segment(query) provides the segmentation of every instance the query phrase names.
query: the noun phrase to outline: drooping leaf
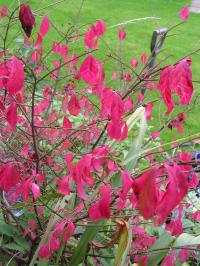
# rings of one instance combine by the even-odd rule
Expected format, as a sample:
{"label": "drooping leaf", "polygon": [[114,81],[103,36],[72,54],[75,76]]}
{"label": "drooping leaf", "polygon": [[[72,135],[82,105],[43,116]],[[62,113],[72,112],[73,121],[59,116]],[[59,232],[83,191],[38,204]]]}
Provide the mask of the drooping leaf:
{"label": "drooping leaf", "polygon": [[127,222],[125,221],[121,231],[120,234],[120,238],[117,250],[116,251],[115,260],[114,258],[113,266],[123,266],[127,265],[126,263],[127,255],[129,251],[132,239],[132,226],[130,226],[130,222]]}
{"label": "drooping leaf", "polygon": [[89,215],[89,218],[93,221],[95,221],[105,219],[110,217],[110,209],[111,193],[112,187],[108,184],[104,185],[99,188],[100,199],[99,202],[98,202],[91,206],[90,207],[88,211]]}
{"label": "drooping leaf", "polygon": [[[140,153],[146,130],[147,130],[147,126],[145,114],[145,108],[141,109],[140,108],[140,113],[138,110],[137,117],[136,115],[131,124],[132,127],[139,119],[140,121],[139,133],[138,135],[134,141],[133,145],[130,148],[125,158],[124,163],[125,167],[128,172],[131,172],[134,168],[137,162],[137,160],[140,155]],[[129,129],[130,131],[130,128]]]}
{"label": "drooping leaf", "polygon": [[157,212],[156,218],[157,222],[161,224],[161,223],[165,222],[168,216],[171,212],[179,203],[184,197],[186,195],[187,191],[187,176],[178,165],[174,163],[174,165],[170,166],[166,164],[164,164],[167,171],[169,177],[169,181],[164,195],[160,201],[156,209],[156,214]]}
{"label": "drooping leaf", "polygon": [[[126,168],[127,171],[130,172],[129,169],[133,169],[137,161],[137,159],[139,156],[139,150],[141,146],[143,140],[143,136],[142,135],[144,135],[146,130],[146,126],[145,109],[144,107],[138,107],[135,112],[130,116],[126,122],[128,127],[128,129],[129,133],[131,129],[135,126],[137,122],[143,118],[144,119],[143,124],[143,129],[141,129],[141,136],[139,132],[139,134],[138,137],[134,140],[134,144],[131,146],[129,151],[126,156],[124,160],[124,164]],[[111,179],[111,183],[112,187],[117,187],[121,186],[121,176],[119,172],[118,172],[114,174]],[[112,147],[113,146],[117,143],[115,139],[111,144],[110,146]],[[140,143],[137,142],[140,140]],[[145,132],[142,133],[142,130],[143,131]]]}
{"label": "drooping leaf", "polygon": [[138,207],[141,213],[146,220],[150,219],[153,215],[155,212],[157,206],[158,200],[156,188],[156,177],[157,173],[156,168],[151,168],[145,172],[138,178],[133,181],[133,189],[137,199],[138,203]]}

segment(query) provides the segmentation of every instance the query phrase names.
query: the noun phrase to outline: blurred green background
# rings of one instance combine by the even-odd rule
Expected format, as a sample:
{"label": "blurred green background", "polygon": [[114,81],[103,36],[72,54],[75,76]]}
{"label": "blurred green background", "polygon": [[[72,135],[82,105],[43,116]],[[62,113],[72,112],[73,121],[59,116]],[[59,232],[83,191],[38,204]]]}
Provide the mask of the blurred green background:
{"label": "blurred green background", "polygon": [[[89,0],[82,1],[78,0],[52,1],[46,0],[30,0],[28,2],[33,10],[38,16],[36,19],[38,28],[40,18],[45,14],[49,17],[52,22],[53,26],[45,39],[45,45],[51,47],[52,41],[61,39],[58,32],[66,32],[70,25],[75,22],[78,26],[85,25],[82,29],[86,29],[89,24],[100,18],[106,21],[107,29],[106,33],[103,39],[100,43],[100,50],[96,56],[103,58],[109,52],[107,45],[115,51],[119,51],[118,32],[119,27],[111,27],[128,20],[146,17],[155,17],[156,19],[141,20],[134,23],[129,23],[124,26],[128,36],[122,45],[122,58],[128,65],[133,57],[140,58],[141,53],[145,52],[150,56],[150,44],[152,33],[155,29],[166,27],[168,28],[181,22],[179,15],[180,9],[186,5],[190,5],[191,1],[183,0]],[[165,63],[172,63],[195,50],[200,48],[200,33],[199,29],[200,21],[200,14],[191,13],[188,21],[175,29],[171,32],[170,36],[166,38],[162,52],[159,56],[158,60],[162,59],[170,55],[169,59]],[[192,111],[188,113],[188,107],[177,108],[171,116],[180,111],[185,111],[187,116],[187,120],[184,124],[184,135],[189,135],[200,131],[200,120],[199,116],[200,104],[198,97]],[[166,108],[163,104],[159,104],[154,110],[154,120],[150,122],[152,127],[151,131],[156,131],[163,123],[163,119],[167,119],[165,114]],[[200,80],[200,53],[196,53],[192,55],[193,62],[192,66],[193,74],[193,80],[197,81]],[[4,0],[0,0],[0,4],[5,5],[10,9],[24,1]],[[161,136],[165,139],[169,140],[178,134],[176,130],[171,131],[167,129],[163,131]],[[110,75],[115,65],[108,62],[106,65],[108,73],[106,78],[110,80]],[[195,92],[193,99],[199,94],[199,82],[194,82]],[[158,92],[149,93],[149,99],[157,98]],[[113,89],[117,88],[118,84],[112,83]]]}

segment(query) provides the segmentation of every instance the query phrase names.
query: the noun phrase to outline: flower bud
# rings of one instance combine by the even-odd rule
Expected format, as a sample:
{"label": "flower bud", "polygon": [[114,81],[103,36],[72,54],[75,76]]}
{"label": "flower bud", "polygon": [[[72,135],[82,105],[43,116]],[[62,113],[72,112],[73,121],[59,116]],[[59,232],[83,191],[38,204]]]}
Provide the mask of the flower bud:
{"label": "flower bud", "polygon": [[35,24],[35,19],[29,6],[30,5],[24,4],[23,3],[20,7],[19,15],[19,19],[21,23],[23,29],[25,33],[28,38],[31,36],[32,29]]}

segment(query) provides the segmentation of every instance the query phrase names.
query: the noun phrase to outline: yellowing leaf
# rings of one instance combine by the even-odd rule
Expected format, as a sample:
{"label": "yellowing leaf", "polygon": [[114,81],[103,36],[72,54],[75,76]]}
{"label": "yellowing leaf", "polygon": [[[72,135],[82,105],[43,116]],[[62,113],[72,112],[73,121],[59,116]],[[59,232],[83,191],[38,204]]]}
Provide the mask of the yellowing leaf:
{"label": "yellowing leaf", "polygon": [[120,231],[120,235],[118,247],[116,251],[115,258],[113,264],[113,266],[121,266],[126,265],[126,260],[127,256],[130,246],[132,239],[132,232],[131,234],[132,229],[130,226],[130,219],[128,222],[124,220],[120,220],[122,221],[118,221],[118,225],[119,223],[121,227]]}

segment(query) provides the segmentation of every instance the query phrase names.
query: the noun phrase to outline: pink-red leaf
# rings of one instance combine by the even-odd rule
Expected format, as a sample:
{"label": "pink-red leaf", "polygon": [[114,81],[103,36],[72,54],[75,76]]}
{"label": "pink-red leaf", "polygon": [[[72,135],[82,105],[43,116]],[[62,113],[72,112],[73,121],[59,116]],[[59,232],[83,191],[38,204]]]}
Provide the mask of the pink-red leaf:
{"label": "pink-red leaf", "polygon": [[10,60],[7,63],[8,72],[9,72],[7,81],[5,85],[9,92],[9,93],[11,96],[19,92],[22,88],[24,81],[24,70],[22,65],[18,58],[16,56],[12,56]]}
{"label": "pink-red leaf", "polygon": [[89,218],[94,221],[95,221],[103,219],[110,218],[110,210],[111,192],[111,187],[108,183],[107,185],[101,186],[99,189],[100,198],[99,202],[98,202],[90,207],[88,211],[89,213]]}
{"label": "pink-red leaf", "polygon": [[120,28],[118,33],[118,37],[120,41],[124,41],[126,37],[126,30],[125,32],[124,28]]}
{"label": "pink-red leaf", "polygon": [[38,185],[34,183],[32,183],[32,189],[34,200],[37,200],[40,194],[40,189]]}
{"label": "pink-red leaf", "polygon": [[51,254],[51,252],[50,248],[49,243],[44,244],[41,248],[40,248],[38,253],[40,258],[42,258],[46,259],[50,258]]}
{"label": "pink-red leaf", "polygon": [[165,167],[167,171],[169,178],[165,193],[163,195],[156,209],[156,220],[158,223],[162,223],[166,221],[167,218],[171,212],[180,202],[183,199],[187,192],[188,186],[187,181],[188,175],[186,175],[178,165],[174,163],[173,167],[166,164],[165,163]]}
{"label": "pink-red leaf", "polygon": [[40,34],[42,37],[43,38],[48,32],[50,28],[50,22],[48,18],[46,17],[48,16],[44,16],[41,24],[40,30]]}
{"label": "pink-red leaf", "polygon": [[82,79],[87,83],[89,83],[93,85],[99,84],[103,84],[102,83],[104,79],[104,72],[103,67],[100,61],[95,58],[90,54],[89,54],[82,64],[81,63],[79,74]]}
{"label": "pink-red leaf", "polygon": [[157,196],[155,179],[156,177],[156,169],[152,168],[144,173],[138,178],[133,182],[133,189],[137,199],[138,203],[138,207],[141,213],[146,220],[150,219],[153,215],[155,212],[158,200]]}
{"label": "pink-red leaf", "polygon": [[14,130],[17,123],[17,108],[15,104],[11,104],[7,111],[6,117],[7,115],[7,120],[12,130]]}
{"label": "pink-red leaf", "polygon": [[180,11],[180,15],[179,13],[180,18],[184,21],[187,21],[189,17],[189,8],[190,7],[187,6],[183,7]]}
{"label": "pink-red leaf", "polygon": [[69,222],[69,224],[68,224],[66,229],[65,230],[64,234],[63,235],[63,236],[62,240],[65,244],[69,239],[75,232],[75,226],[73,222]]}
{"label": "pink-red leaf", "polygon": [[6,192],[8,192],[12,187],[16,186],[20,179],[20,174],[16,167],[10,164],[4,164],[0,169],[0,188]]}
{"label": "pink-red leaf", "polygon": [[68,109],[71,115],[72,115],[76,116],[80,113],[81,109],[78,98],[77,97],[74,93],[71,97],[70,101],[68,103]]}
{"label": "pink-red leaf", "polygon": [[0,14],[0,19],[6,16],[7,12],[7,7],[6,6],[2,6],[2,8]]}

